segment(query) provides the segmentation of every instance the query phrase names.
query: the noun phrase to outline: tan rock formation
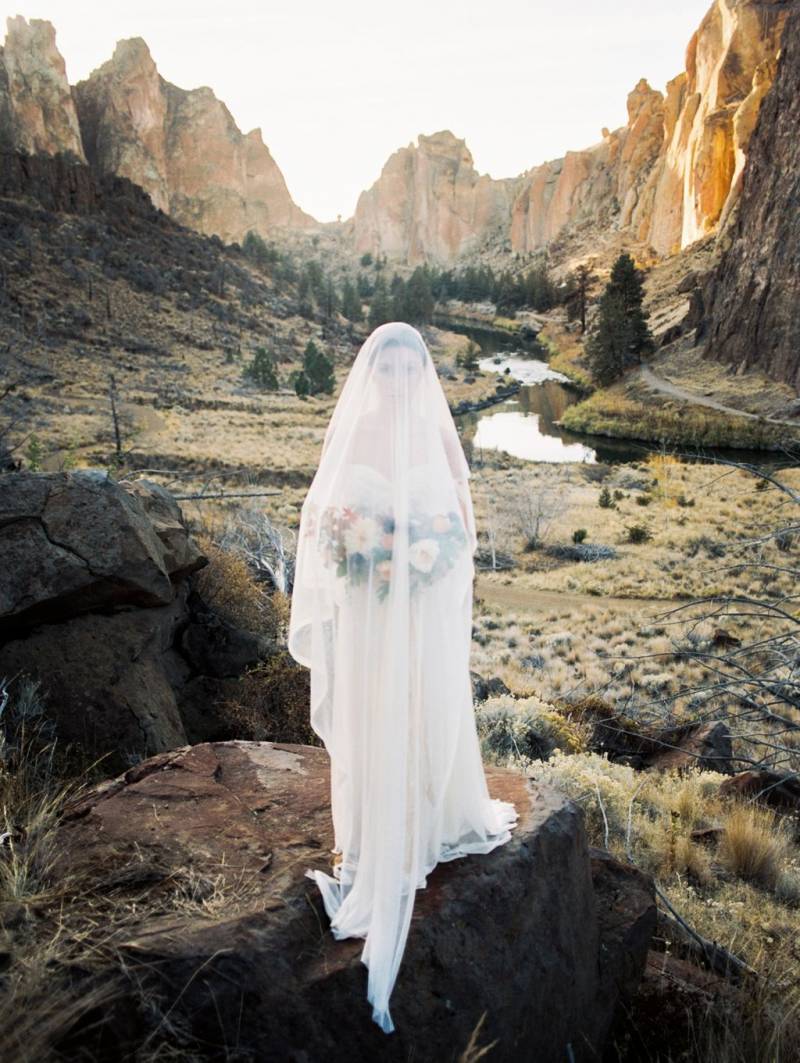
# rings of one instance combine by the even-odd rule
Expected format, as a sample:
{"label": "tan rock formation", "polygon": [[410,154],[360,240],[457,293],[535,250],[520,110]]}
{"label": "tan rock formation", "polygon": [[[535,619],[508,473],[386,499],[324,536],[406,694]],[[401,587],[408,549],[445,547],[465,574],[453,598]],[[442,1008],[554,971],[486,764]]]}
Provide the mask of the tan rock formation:
{"label": "tan rock formation", "polygon": [[81,140],[78,119],[66,74],[65,63],[56,46],[54,28],[49,21],[15,16],[6,19],[7,31],[4,46],[0,50],[0,145],[7,150],[21,150],[29,154],[71,152],[81,161],[86,162]]}
{"label": "tan rock formation", "polygon": [[629,125],[613,132],[604,129],[602,141],[587,150],[567,153],[563,160],[555,160],[533,169],[513,206],[511,221],[511,243],[514,250],[533,251],[554,239],[565,226],[588,221],[604,226],[630,225],[644,183],[660,149],[663,139],[663,96],[642,79],[628,97]]}
{"label": "tan rock formation", "polygon": [[265,236],[281,226],[304,228],[318,224],[292,201],[281,172],[263,141],[259,127],[242,135],[228,109],[207,86],[186,91],[162,79],[142,37],[119,41],[111,59],[74,87],[86,154],[98,171],[119,173],[147,189],[156,205],[184,224],[227,241],[241,241],[250,228]]}
{"label": "tan rock formation", "polygon": [[[394,153],[374,186],[359,199],[353,226],[357,251],[381,252],[413,263],[426,256],[449,262],[482,242],[494,228],[509,237],[512,250],[529,253],[543,247],[566,229],[587,225],[597,232],[615,230],[663,255],[675,252],[720,227],[738,197],[748,142],[757,122],[760,103],[772,83],[780,37],[788,6],[781,0],[715,0],[687,48],[686,70],[668,83],[665,96],[642,79],[628,97],[628,124],[614,131],[603,129],[601,142],[530,169],[517,178],[498,181],[476,175],[466,144],[445,132]],[[507,214],[503,215],[510,191],[514,195]]]}
{"label": "tan rock formation", "polygon": [[396,151],[385,164],[378,180],[359,196],[354,217],[354,239],[356,253],[367,251],[401,259],[411,264],[427,261],[448,262],[475,246],[484,234],[494,227],[501,230],[506,226],[517,180],[513,179],[496,180],[476,172],[471,154],[463,141],[447,129],[428,136],[420,134],[418,141]]}
{"label": "tan rock formation", "polygon": [[679,250],[715,229],[737,195],[750,135],[755,127],[759,106],[774,76],[774,64],[788,7],[779,0],[716,0],[687,47],[685,75],[674,80],[669,86],[664,150],[653,176],[653,202],[650,220],[643,225],[643,234],[659,253],[666,254]]}

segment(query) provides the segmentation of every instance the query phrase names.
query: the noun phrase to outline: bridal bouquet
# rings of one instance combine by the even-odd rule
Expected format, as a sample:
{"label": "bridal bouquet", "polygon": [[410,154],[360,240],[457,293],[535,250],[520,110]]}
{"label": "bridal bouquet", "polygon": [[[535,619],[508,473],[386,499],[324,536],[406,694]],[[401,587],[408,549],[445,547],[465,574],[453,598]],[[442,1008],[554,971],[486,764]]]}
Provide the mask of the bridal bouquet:
{"label": "bridal bouquet", "polygon": [[[329,507],[322,514],[319,543],[326,565],[335,566],[337,576],[355,584],[366,582],[372,571],[378,597],[383,601],[390,588],[396,525],[393,516],[346,507]],[[412,592],[419,587],[433,583],[450,570],[467,541],[461,518],[455,511],[444,513],[413,516],[408,523],[408,552],[410,587]]]}

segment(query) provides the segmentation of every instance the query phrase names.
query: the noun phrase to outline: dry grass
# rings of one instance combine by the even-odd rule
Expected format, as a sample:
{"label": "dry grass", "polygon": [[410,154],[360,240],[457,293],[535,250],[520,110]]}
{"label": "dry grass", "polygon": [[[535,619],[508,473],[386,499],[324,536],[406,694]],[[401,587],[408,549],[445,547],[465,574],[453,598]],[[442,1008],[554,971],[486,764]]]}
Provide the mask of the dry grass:
{"label": "dry grass", "polygon": [[[625,859],[630,852],[636,864],[653,873],[671,903],[698,933],[730,950],[756,970],[757,977],[733,1009],[720,997],[691,1032],[694,1055],[673,1057],[666,1046],[658,1060],[706,1059],[721,1063],[773,1063],[794,1060],[800,1032],[800,891],[785,892],[780,885],[786,875],[796,876],[800,861],[800,849],[789,841],[782,827],[767,813],[721,799],[717,790],[723,777],[711,772],[642,774],[593,754],[555,754],[548,762],[530,765],[528,771],[534,778],[560,788],[583,806],[591,840]],[[726,831],[718,849],[695,841],[692,830],[721,825]]]}
{"label": "dry grass", "polygon": [[209,536],[201,534],[198,538],[198,544],[210,563],[196,572],[193,577],[193,585],[205,603],[223,619],[232,625],[275,638],[281,629],[282,615],[286,608],[284,602],[276,603],[263,584],[255,580],[249,567],[244,559],[235,553],[221,548]]}
{"label": "dry grass", "polygon": [[583,343],[578,334],[567,329],[564,321],[554,316],[547,323],[539,335],[539,339],[548,351],[548,364],[554,370],[563,374],[585,391],[592,391],[594,387],[591,377],[582,360],[583,352]]}
{"label": "dry grass", "polygon": [[772,810],[755,805],[737,805],[724,817],[724,833],[720,849],[720,857],[725,866],[739,877],[774,890],[777,885],[786,864],[790,850],[790,841],[782,819]]}
{"label": "dry grass", "polygon": [[778,449],[790,439],[798,439],[796,432],[760,419],[736,416],[671,398],[641,397],[625,382],[595,393],[581,402],[568,408],[562,419],[563,425],[571,431],[653,442],[696,447],[726,447],[760,449]]}
{"label": "dry grass", "polygon": [[309,672],[295,663],[286,651],[281,651],[248,671],[240,678],[235,695],[221,703],[217,710],[220,716],[229,721],[233,732],[239,738],[262,741],[276,741],[320,745],[320,740],[311,727],[309,717]]}

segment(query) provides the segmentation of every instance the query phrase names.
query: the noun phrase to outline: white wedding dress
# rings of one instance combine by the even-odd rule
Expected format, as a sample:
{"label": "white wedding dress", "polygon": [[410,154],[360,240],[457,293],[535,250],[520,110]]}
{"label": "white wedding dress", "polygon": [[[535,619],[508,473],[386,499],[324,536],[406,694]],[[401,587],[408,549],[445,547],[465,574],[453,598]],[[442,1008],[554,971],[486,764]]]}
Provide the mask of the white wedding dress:
{"label": "white wedding dress", "polygon": [[[362,959],[369,969],[367,993],[376,1023],[387,1033],[395,1029],[388,1004],[406,943],[416,890],[427,886],[427,876],[438,863],[473,854],[485,854],[508,841],[518,813],[512,804],[489,797],[473,711],[469,663],[471,629],[474,528],[468,489],[454,478],[439,431],[426,434],[412,417],[408,432],[394,430],[395,474],[389,477],[366,459],[374,447],[348,448],[347,453],[360,459],[337,462],[334,491],[319,499],[312,490],[304,506],[289,642],[292,655],[312,669],[311,723],[330,753],[334,850],[343,857],[332,873],[312,868],[305,873],[318,884],[335,938],[365,937]],[[352,552],[333,577],[330,564],[320,563],[320,504],[330,510],[334,497],[337,511],[351,521],[350,546],[370,562],[351,573]],[[391,540],[391,560],[378,560],[384,545]],[[448,551],[448,566],[430,562]],[[427,537],[415,539],[415,528],[429,529]],[[433,396],[426,409],[441,414]]]}

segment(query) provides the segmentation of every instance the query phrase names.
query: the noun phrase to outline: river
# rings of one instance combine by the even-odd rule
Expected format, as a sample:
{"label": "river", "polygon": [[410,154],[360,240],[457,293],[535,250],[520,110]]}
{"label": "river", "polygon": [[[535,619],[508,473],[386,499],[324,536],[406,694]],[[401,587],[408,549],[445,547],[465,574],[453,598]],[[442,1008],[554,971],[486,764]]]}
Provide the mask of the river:
{"label": "river", "polygon": [[[649,454],[664,451],[660,445],[632,440],[578,434],[564,430],[557,423],[568,406],[579,401],[581,396],[566,377],[550,369],[545,359],[546,350],[533,339],[521,345],[519,339],[498,331],[443,321],[434,321],[440,327],[469,336],[481,346],[480,368],[483,372],[497,372],[500,378],[519,380],[522,386],[515,396],[492,406],[458,415],[456,419],[465,438],[471,440],[474,448],[502,450],[518,458],[543,462],[625,463],[645,460]],[[769,452],[732,449],[710,449],[687,455],[687,448],[668,448],[688,460],[718,458],[762,465],[771,463]]]}

